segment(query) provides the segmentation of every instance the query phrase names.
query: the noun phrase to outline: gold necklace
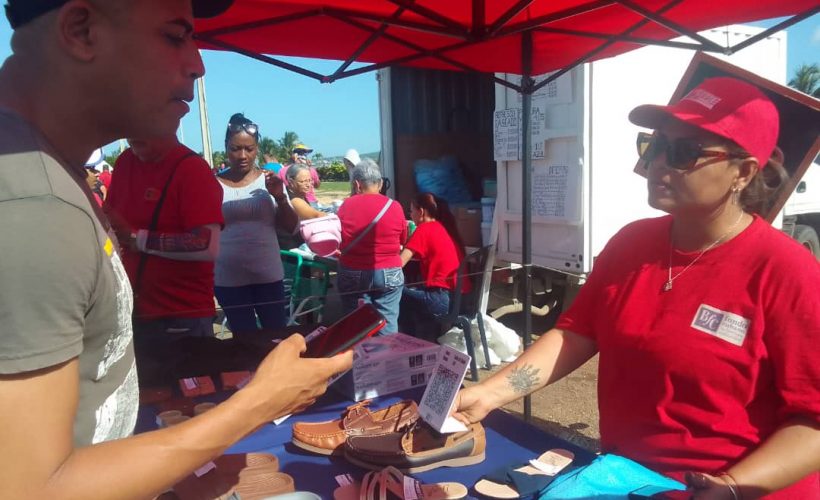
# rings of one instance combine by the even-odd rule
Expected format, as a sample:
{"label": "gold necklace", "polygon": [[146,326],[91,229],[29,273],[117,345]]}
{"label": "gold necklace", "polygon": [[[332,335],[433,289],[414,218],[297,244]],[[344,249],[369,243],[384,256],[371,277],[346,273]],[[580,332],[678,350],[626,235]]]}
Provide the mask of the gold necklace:
{"label": "gold necklace", "polygon": [[672,264],[673,246],[670,236],[670,244],[668,266],[668,279],[664,284],[662,290],[665,292],[671,291],[673,287],[673,281],[679,277],[690,268],[707,252],[716,246],[728,236],[729,236],[742,219],[744,213],[742,210],[738,218],[723,235],[709,245],[703,250],[682,270],[674,276],[672,276]]}

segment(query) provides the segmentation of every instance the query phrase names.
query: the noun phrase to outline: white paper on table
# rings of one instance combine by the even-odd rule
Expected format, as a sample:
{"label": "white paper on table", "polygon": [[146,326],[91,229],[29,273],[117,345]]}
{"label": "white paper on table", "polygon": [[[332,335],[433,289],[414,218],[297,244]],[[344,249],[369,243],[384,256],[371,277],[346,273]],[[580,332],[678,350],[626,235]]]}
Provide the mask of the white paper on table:
{"label": "white paper on table", "polygon": [[460,389],[467,371],[471,357],[447,346],[442,346],[438,362],[434,368],[426,389],[419,405],[419,414],[423,420],[440,433],[451,433],[469,430],[464,424],[449,416],[457,394]]}

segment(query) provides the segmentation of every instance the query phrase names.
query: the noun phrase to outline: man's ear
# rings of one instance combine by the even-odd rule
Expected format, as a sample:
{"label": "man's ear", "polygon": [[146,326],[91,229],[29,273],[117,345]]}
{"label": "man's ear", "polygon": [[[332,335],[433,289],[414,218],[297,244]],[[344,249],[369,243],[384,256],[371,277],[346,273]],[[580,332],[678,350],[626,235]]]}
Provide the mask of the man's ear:
{"label": "man's ear", "polygon": [[101,17],[98,9],[86,0],[70,0],[59,8],[56,20],[60,45],[75,59],[85,62],[93,60],[97,52],[99,42],[97,30]]}

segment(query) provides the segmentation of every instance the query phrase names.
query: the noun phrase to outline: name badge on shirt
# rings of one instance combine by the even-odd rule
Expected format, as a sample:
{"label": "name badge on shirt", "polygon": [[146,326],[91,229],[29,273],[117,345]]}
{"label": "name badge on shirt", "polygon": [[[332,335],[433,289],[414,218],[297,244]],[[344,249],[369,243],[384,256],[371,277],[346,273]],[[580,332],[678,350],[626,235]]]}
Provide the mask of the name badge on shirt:
{"label": "name badge on shirt", "polygon": [[691,327],[721,339],[737,346],[742,346],[750,325],[750,320],[736,314],[720,310],[705,304],[701,304],[691,324]]}

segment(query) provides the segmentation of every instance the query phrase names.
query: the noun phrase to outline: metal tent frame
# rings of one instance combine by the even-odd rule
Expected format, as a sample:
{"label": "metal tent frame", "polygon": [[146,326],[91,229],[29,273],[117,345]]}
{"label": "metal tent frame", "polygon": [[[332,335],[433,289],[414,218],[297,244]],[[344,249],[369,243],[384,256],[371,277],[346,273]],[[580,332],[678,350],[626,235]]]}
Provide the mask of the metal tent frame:
{"label": "metal tent frame", "polygon": [[[820,4],[807,3],[807,9],[736,45],[721,46],[666,16],[670,11],[688,0],[671,0],[653,11],[634,0],[594,0],[544,16],[512,22],[536,0],[518,0],[491,23],[486,22],[487,0],[471,0],[471,21],[468,26],[413,0],[385,0],[396,7],[387,18],[370,12],[328,5],[306,8],[302,11],[263,19],[258,19],[196,32],[195,37],[203,48],[213,48],[235,52],[271,65],[326,83],[398,65],[407,65],[425,59],[432,59],[456,71],[486,73],[447,54],[490,41],[520,35],[520,57],[522,76],[518,85],[492,75],[493,82],[522,93],[522,228],[522,264],[524,276],[524,349],[531,344],[532,241],[530,229],[532,224],[530,187],[532,172],[530,125],[529,120],[534,93],[579,65],[605,55],[606,50],[619,43],[641,46],[655,46],[679,48],[730,55],[820,12]],[[368,36],[341,64],[333,73],[324,75],[267,55],[255,52],[228,41],[224,37],[250,31],[325,16],[363,31]],[[535,34],[554,34],[601,41],[599,45],[537,83],[533,78],[533,39]],[[589,30],[555,27],[551,25],[612,6],[620,6],[639,16],[640,20],[621,32],[613,34]],[[387,40],[408,50],[409,54],[351,69],[352,65],[378,40]],[[452,39],[453,43],[432,50],[387,30],[392,27],[432,34]],[[692,42],[636,36],[635,32],[652,23],[668,30],[669,38],[676,35],[688,37]],[[528,421],[531,417],[531,402],[528,395],[524,402],[524,416]],[[727,24],[733,20],[716,18],[714,26]],[[413,19],[406,19],[408,13],[413,13]]]}

